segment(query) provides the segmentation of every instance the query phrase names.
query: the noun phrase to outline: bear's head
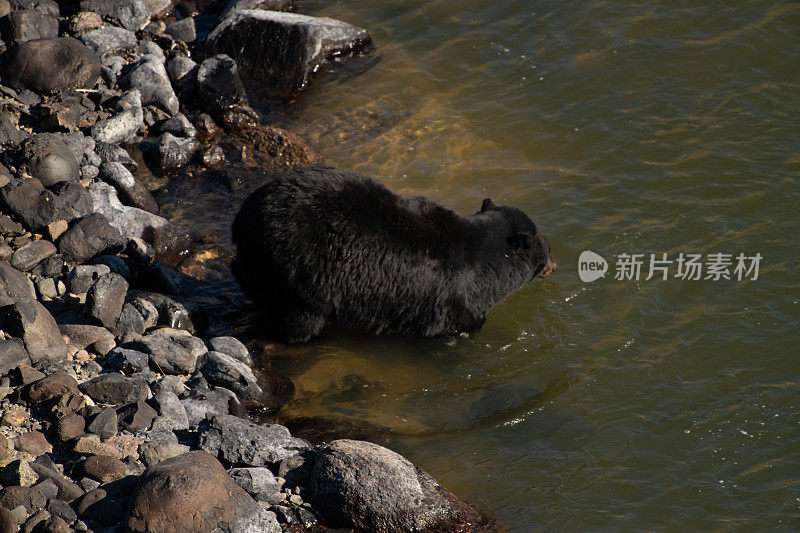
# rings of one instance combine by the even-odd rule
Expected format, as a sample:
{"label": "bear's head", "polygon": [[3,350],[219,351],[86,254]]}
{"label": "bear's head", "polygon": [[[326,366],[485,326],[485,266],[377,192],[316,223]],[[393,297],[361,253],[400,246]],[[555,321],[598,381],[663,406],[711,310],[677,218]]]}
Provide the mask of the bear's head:
{"label": "bear's head", "polygon": [[480,212],[485,213],[489,211],[494,211],[502,214],[508,225],[507,236],[508,244],[512,250],[526,260],[530,262],[533,267],[533,276],[544,278],[556,270],[557,265],[550,254],[550,248],[549,241],[545,235],[539,232],[534,222],[521,210],[513,207],[505,206],[497,206],[488,198],[483,201]]}

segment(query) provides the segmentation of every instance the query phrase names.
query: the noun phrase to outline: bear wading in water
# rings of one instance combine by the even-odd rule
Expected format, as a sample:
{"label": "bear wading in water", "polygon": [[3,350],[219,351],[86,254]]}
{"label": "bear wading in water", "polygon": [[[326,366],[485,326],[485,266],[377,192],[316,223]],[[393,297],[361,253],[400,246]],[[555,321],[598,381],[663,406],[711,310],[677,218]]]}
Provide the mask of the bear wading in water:
{"label": "bear wading in water", "polygon": [[309,341],[329,323],[380,333],[410,333],[426,336],[449,335],[481,328],[489,308],[536,277],[546,277],[557,267],[549,254],[549,242],[525,213],[513,207],[495,206],[490,199],[484,200],[480,212],[465,217],[427,198],[400,196],[367,177],[352,172],[326,167],[309,167],[277,173],[245,201],[233,224],[232,238],[238,249],[231,268],[243,292],[264,311],[268,335],[293,343]]}

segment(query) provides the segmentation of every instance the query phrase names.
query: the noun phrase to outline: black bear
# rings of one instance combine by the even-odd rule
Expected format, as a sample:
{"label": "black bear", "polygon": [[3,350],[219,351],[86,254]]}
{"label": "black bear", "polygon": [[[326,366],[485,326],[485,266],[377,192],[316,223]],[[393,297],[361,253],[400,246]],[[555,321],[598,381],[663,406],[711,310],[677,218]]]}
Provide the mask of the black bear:
{"label": "black bear", "polygon": [[333,323],[377,333],[412,333],[430,337],[480,329],[490,307],[537,276],[546,277],[557,267],[549,254],[549,242],[522,211],[513,207],[495,206],[491,199],[484,200],[480,212],[465,217],[424,197],[402,197],[364,175],[327,167],[309,167],[277,173],[246,199],[232,226],[232,238],[238,249],[231,268],[243,292],[264,310],[269,335],[291,342],[304,342],[318,335],[326,324]]}

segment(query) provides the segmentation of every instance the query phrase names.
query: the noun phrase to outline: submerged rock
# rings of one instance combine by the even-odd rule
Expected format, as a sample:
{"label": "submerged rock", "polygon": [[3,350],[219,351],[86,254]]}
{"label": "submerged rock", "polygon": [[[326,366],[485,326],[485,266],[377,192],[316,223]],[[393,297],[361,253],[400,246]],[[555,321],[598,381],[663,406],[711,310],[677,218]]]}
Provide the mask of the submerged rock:
{"label": "submerged rock", "polygon": [[494,523],[475,507],[460,500],[440,485],[429,475],[395,452],[372,443],[348,440],[338,440],[321,447],[318,451],[309,487],[314,509],[320,512],[328,526],[349,527],[370,531],[467,531],[490,530]]}
{"label": "submerged rock", "polygon": [[236,10],[219,24],[208,36],[205,41],[206,50],[211,54],[227,54],[235,60],[241,71],[251,79],[263,81],[274,96],[283,98],[293,96],[305,86],[311,73],[325,60],[365,50],[372,43],[368,31],[334,19],[263,10]]}
{"label": "submerged rock", "polygon": [[248,106],[248,100],[242,81],[239,76],[236,63],[229,55],[221,54],[209,58],[202,62],[197,73],[198,102],[201,107],[209,112],[218,114],[232,106]]}
{"label": "submerged rock", "polygon": [[72,37],[60,37],[52,39],[40,39],[22,43],[3,54],[0,68],[3,84],[19,89],[28,89],[41,94],[47,94],[71,88],[90,88],[95,85],[100,75],[100,59],[91,49]]}
{"label": "submerged rock", "polygon": [[154,144],[149,148],[148,153],[149,157],[157,167],[163,171],[171,171],[182,167],[188,164],[194,154],[200,147],[199,143],[189,138],[178,138],[168,132],[162,134]]}

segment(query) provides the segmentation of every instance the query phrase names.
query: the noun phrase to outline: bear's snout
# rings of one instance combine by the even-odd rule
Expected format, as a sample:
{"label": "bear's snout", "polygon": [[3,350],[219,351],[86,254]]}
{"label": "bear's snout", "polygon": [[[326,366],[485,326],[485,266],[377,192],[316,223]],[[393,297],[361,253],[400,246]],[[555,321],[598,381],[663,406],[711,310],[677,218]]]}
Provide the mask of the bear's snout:
{"label": "bear's snout", "polygon": [[547,261],[545,266],[543,270],[539,273],[538,277],[542,278],[546,278],[553,272],[557,269],[557,264],[548,253]]}

